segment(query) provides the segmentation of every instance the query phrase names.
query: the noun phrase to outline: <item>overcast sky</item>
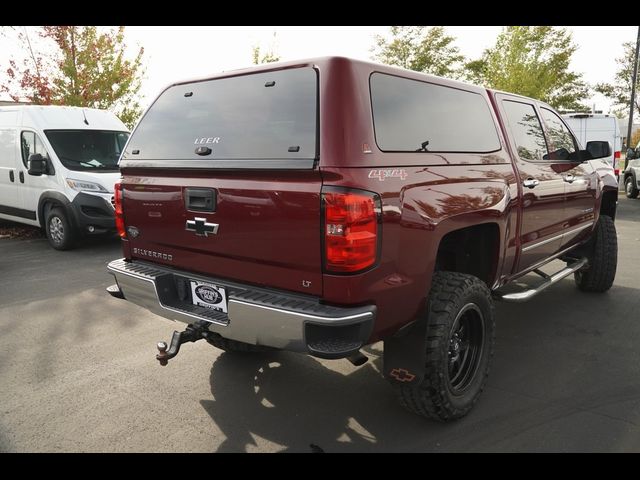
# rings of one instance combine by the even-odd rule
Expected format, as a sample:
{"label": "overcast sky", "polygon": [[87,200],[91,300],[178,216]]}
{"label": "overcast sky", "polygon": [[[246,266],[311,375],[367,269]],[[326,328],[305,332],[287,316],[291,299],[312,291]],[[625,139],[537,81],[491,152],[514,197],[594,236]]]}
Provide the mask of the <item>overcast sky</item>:
{"label": "overcast sky", "polygon": [[[388,27],[346,26],[328,27],[314,26],[202,27],[143,27],[132,26],[125,28],[126,40],[131,48],[141,44],[145,49],[146,76],[142,88],[145,106],[168,84],[177,80],[205,75],[221,71],[250,66],[253,45],[259,44],[264,48],[269,48],[274,42],[275,31],[275,49],[282,60],[329,55],[340,55],[369,60],[371,55],[370,49],[374,42],[374,35],[388,33]],[[617,69],[615,59],[622,55],[622,42],[636,40],[637,26],[590,26],[569,27],[578,48],[571,63],[572,70],[583,73],[585,81],[592,83],[613,81]],[[455,37],[457,46],[466,57],[478,58],[484,49],[492,45],[502,26],[446,26],[447,33]],[[0,71],[5,72],[8,59],[15,50],[15,40],[0,37]],[[598,94],[588,103],[607,112],[611,102]]]}

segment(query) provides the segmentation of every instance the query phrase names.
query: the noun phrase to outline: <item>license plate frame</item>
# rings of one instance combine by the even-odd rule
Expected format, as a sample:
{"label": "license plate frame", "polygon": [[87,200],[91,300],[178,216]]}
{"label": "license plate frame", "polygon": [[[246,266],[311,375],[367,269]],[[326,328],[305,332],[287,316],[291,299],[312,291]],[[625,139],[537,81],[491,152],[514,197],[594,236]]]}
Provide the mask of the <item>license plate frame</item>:
{"label": "license plate frame", "polygon": [[199,306],[224,313],[228,313],[227,296],[225,287],[207,282],[196,280],[190,280],[190,286],[192,297],[192,301],[193,305]]}

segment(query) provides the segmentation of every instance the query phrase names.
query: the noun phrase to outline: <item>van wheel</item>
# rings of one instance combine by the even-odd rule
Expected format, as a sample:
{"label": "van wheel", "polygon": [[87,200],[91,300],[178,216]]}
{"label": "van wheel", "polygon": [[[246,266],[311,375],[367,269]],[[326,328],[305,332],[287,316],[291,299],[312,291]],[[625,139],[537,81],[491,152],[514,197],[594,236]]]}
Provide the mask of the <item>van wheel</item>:
{"label": "van wheel", "polygon": [[625,180],[625,191],[627,198],[633,199],[637,198],[640,192],[640,190],[636,187],[634,179],[632,175],[629,175]]}
{"label": "van wheel", "polygon": [[63,210],[58,207],[50,209],[46,217],[45,226],[46,235],[50,245],[55,249],[60,250],[67,250],[73,248],[75,239],[75,232]]}
{"label": "van wheel", "polygon": [[487,379],[495,341],[495,326],[493,304],[490,292],[485,283],[472,275],[441,271],[435,273],[426,311],[428,325],[427,329],[425,374],[421,381],[410,385],[395,384],[395,388],[401,405],[413,413],[441,421],[450,421],[464,416],[472,409],[483,391]]}
{"label": "van wheel", "polygon": [[229,353],[258,353],[274,351],[275,349],[270,347],[258,345],[254,345],[225,338],[219,335],[211,335],[206,338],[207,342],[217,348]]}
{"label": "van wheel", "polygon": [[604,215],[600,215],[596,228],[586,246],[588,251],[587,256],[589,263],[587,269],[578,271],[574,273],[574,279],[579,289],[586,292],[603,292],[610,289],[614,281],[617,268],[617,235],[614,220],[610,217]]}

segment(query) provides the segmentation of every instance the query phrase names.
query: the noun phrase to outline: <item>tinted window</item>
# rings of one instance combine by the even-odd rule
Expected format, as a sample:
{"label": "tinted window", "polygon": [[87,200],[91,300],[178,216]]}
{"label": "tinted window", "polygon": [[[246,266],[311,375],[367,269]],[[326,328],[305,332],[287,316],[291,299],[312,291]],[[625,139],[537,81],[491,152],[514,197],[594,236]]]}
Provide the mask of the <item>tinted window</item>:
{"label": "tinted window", "polygon": [[561,160],[566,160],[570,158],[570,155],[577,152],[573,136],[567,127],[557,115],[548,109],[541,108],[541,113],[546,126],[547,136],[549,143],[549,151],[548,159]]}
{"label": "tinted window", "polygon": [[503,105],[509,125],[512,134],[517,147],[517,152],[520,158],[528,160],[542,160],[543,156],[547,154],[547,148],[541,124],[532,105],[511,101],[503,101]]}
{"label": "tinted window", "polygon": [[21,133],[21,142],[22,158],[24,166],[28,168],[28,159],[30,155],[37,153],[41,154],[43,158],[49,158],[49,156],[44,145],[38,136],[33,132],[26,131]]}
{"label": "tinted window", "polygon": [[[311,159],[316,157],[316,120],[317,76],[315,70],[308,68],[300,68],[191,83],[171,87],[161,95],[148,111],[133,134],[125,154],[127,159],[173,160],[258,159]],[[199,147],[209,147],[212,151],[211,155],[201,156],[194,152]],[[139,150],[138,154],[132,155],[133,150]]]}
{"label": "tinted window", "polygon": [[48,130],[44,132],[59,159],[69,170],[117,170],[120,156],[130,133],[124,132],[93,130]]}
{"label": "tinted window", "polygon": [[425,151],[442,152],[488,152],[498,150],[500,145],[495,126],[487,102],[480,94],[384,74],[375,73],[371,77],[370,83],[376,140],[379,148],[384,151],[421,151],[423,143]]}

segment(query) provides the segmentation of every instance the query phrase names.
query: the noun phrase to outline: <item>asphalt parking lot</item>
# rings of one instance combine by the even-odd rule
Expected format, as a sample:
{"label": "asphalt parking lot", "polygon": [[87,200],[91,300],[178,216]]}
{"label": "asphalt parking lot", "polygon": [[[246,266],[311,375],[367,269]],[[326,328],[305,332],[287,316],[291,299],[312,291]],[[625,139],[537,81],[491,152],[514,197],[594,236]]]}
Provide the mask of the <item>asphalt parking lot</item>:
{"label": "asphalt parking lot", "polygon": [[155,342],[169,339],[173,329],[182,325],[156,317],[137,307],[110,297],[103,289],[113,282],[104,265],[121,254],[118,241],[97,241],[71,252],[53,251],[44,239],[0,240],[0,451],[5,452],[184,452],[308,452],[312,443],[327,452],[378,451],[586,451],[640,451],[640,294],[640,201],[621,197],[618,211],[619,261],[615,285],[606,295],[591,295],[578,292],[571,276],[526,304],[497,304],[497,347],[487,387],[477,407],[465,418],[453,424],[439,424],[402,411],[381,374],[381,345],[377,344],[364,351],[372,360],[360,368],[345,361],[326,361],[284,352],[266,355],[225,354],[203,342],[184,345],[179,355],[163,368],[155,361]]}

